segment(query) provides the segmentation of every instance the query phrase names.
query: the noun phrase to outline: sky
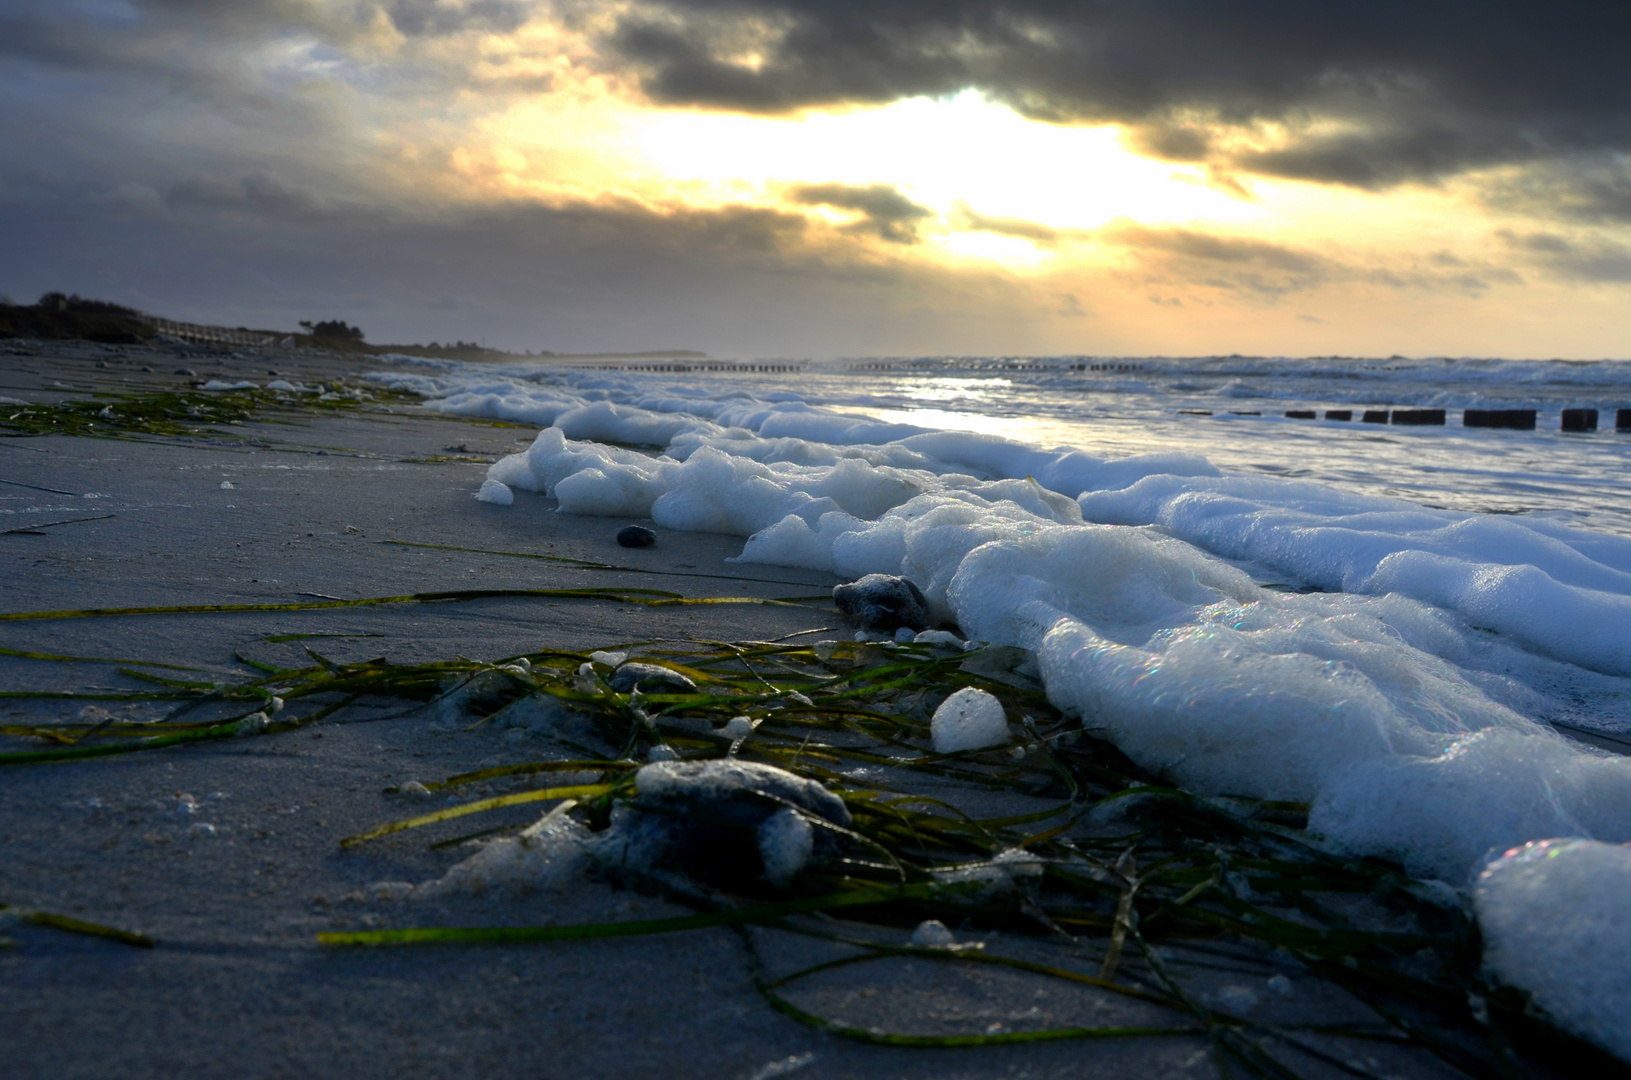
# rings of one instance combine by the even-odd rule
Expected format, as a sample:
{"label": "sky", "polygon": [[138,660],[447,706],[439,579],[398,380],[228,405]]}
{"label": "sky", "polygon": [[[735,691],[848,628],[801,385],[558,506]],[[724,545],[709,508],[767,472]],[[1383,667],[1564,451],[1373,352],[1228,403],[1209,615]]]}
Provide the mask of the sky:
{"label": "sky", "polygon": [[477,340],[501,348],[566,352],[693,348],[728,357],[946,354],[1631,356],[1631,7],[1568,3],[1055,2],[1051,0],[661,0],[607,3],[571,0],[0,0],[0,293],[23,303],[60,289],[194,321],[292,330],[300,319],[345,318],[379,341]]}

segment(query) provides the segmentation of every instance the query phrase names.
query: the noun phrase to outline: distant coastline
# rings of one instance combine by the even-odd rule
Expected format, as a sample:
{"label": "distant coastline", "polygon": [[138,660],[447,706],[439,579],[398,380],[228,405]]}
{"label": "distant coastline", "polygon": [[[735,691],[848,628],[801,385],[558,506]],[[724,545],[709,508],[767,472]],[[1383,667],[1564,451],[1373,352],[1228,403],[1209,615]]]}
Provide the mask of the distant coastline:
{"label": "distant coastline", "polygon": [[372,344],[358,336],[337,336],[320,332],[329,324],[317,323],[317,333],[188,323],[157,316],[119,304],[60,293],[48,293],[33,305],[0,301],[0,338],[26,338],[40,340],[84,340],[104,344],[162,344],[171,337],[185,343],[272,346],[328,350],[336,353],[377,356],[393,354],[471,362],[506,362],[520,360],[585,360],[708,359],[708,354],[699,350],[671,349],[624,352],[559,353],[549,350],[518,352],[489,348],[474,342],[415,344]]}

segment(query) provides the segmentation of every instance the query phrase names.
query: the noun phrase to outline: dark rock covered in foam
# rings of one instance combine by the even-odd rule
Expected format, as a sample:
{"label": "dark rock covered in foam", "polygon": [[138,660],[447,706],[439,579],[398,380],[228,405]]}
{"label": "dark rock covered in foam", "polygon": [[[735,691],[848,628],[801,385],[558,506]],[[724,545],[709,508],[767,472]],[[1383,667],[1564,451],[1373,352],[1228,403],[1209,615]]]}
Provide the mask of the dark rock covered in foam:
{"label": "dark rock covered in foam", "polygon": [[685,881],[750,892],[767,885],[787,889],[808,864],[839,852],[845,841],[839,830],[850,826],[851,816],[843,801],[818,783],[770,765],[731,759],[686,762],[670,761],[645,765],[636,774],[634,798],[614,809],[610,828],[591,842],[595,858],[605,872],[686,889]]}
{"label": "dark rock covered in foam", "polygon": [[875,573],[834,588],[833,597],[838,610],[847,620],[869,631],[892,632],[904,627],[917,632],[932,626],[926,598],[914,583],[903,577]]}
{"label": "dark rock covered in foam", "polygon": [[692,818],[705,817],[721,824],[756,827],[783,806],[791,805],[846,828],[852,820],[844,801],[817,782],[768,764],[729,759],[659,762],[642,767],[636,775],[636,807]]}
{"label": "dark rock covered in foam", "polygon": [[680,673],[658,665],[628,662],[617,667],[607,681],[610,688],[617,693],[630,693],[637,689],[645,693],[683,692],[697,689],[694,681]]}

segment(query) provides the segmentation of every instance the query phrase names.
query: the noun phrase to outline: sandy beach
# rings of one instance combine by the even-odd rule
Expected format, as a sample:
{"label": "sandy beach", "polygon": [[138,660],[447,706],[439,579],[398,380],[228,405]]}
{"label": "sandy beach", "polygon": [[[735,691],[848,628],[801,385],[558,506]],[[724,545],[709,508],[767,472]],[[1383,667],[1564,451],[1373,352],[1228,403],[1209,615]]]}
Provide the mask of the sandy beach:
{"label": "sandy beach", "polygon": [[[0,902],[145,934],[151,949],[14,920],[0,955],[7,1076],[33,1077],[489,1076],[510,1071],[592,1077],[1015,1077],[1224,1075],[1199,1034],[935,1050],[871,1045],[815,1032],[765,1005],[743,937],[727,927],[620,940],[376,950],[322,947],[319,932],[405,926],[563,925],[690,914],[690,908],[587,879],[541,892],[405,900],[382,883],[434,880],[469,852],[427,845],[465,832],[456,823],[347,850],[340,838],[453,801],[385,790],[561,753],[515,730],[435,723],[429,715],[358,705],[301,730],[94,760],[9,768],[0,780],[7,858],[0,862]],[[468,589],[658,588],[692,597],[805,597],[827,593],[838,579],[817,572],[732,563],[739,539],[659,529],[655,547],[631,551],[612,539],[625,520],[563,516],[548,498],[523,493],[510,508],[473,502],[488,463],[529,443],[536,429],[436,415],[393,400],[289,423],[244,422],[236,439],[39,437],[1,439],[0,608],[9,613],[100,607],[306,602]],[[242,658],[292,665],[308,645],[334,663],[500,658],[543,649],[587,650],[636,641],[769,640],[829,629],[818,637],[847,637],[830,605],[651,607],[588,600],[511,598],[353,608],[0,622],[0,646],[19,652],[141,660],[194,668],[189,680],[248,677]],[[1013,971],[925,963],[905,957],[880,976],[814,982],[801,1004],[852,1024],[932,1034],[1051,1026],[1171,1023],[1151,1007],[1082,989],[1038,988]],[[30,402],[180,387],[210,379],[316,383],[356,374],[355,362],[312,353],[115,348],[86,345],[12,346],[0,360],[0,396]],[[1209,994],[1247,983],[1264,1014],[1319,1024],[1375,1018],[1352,997],[1266,953],[1219,955]],[[114,663],[70,663],[0,656],[0,686],[10,691],[140,687]],[[1340,1075],[1349,1061],[1377,1075],[1458,1075],[1425,1051],[1382,1043],[1330,1043],[1331,1059],[1303,1055],[1304,1075]],[[773,965],[820,959],[820,945],[760,927],[744,931]],[[83,702],[7,699],[0,722],[75,715]],[[1047,940],[989,931],[987,948],[1051,963]],[[988,795],[947,785],[935,793],[972,811],[993,811]],[[532,777],[473,786],[470,796],[526,790]],[[537,806],[517,806],[485,824],[523,823],[537,816]],[[526,554],[613,564],[627,571],[591,569]]]}

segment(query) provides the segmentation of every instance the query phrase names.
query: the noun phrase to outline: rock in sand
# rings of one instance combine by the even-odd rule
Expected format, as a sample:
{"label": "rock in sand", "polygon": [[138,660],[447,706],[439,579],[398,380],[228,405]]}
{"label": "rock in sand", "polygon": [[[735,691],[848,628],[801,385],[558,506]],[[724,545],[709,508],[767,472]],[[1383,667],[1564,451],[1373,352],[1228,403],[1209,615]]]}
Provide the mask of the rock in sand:
{"label": "rock in sand", "polygon": [[619,545],[628,548],[641,548],[653,546],[657,539],[656,534],[650,529],[639,526],[629,526],[616,533],[616,540]]}
{"label": "rock in sand", "polygon": [[841,614],[848,620],[866,630],[892,633],[903,627],[916,631],[927,629],[931,624],[927,602],[919,588],[911,581],[902,577],[874,573],[833,589],[833,598]]}

